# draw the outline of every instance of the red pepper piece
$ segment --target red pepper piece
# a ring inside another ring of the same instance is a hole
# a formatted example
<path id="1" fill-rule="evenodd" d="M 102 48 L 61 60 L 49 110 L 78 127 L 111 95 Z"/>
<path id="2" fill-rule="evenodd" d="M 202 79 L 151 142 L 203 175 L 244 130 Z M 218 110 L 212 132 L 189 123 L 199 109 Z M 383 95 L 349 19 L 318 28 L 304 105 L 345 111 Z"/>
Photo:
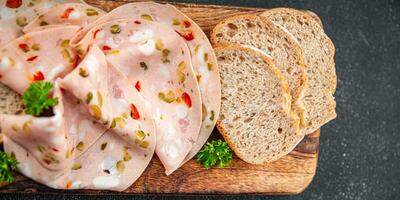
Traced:
<path id="1" fill-rule="evenodd" d="M 43 162 L 47 164 L 48 165 L 50 165 L 51 161 L 47 159 L 43 159 Z"/>
<path id="2" fill-rule="evenodd" d="M 22 0 L 7 0 L 6 2 L 6 6 L 10 8 L 19 8 L 22 4 Z"/>
<path id="3" fill-rule="evenodd" d="M 140 92 L 141 88 L 141 86 L 140 81 L 137 81 L 135 85 L 135 88 L 138 89 L 136 90 Z"/>
<path id="4" fill-rule="evenodd" d="M 99 29 L 98 29 L 94 32 L 93 37 L 95 39 L 96 39 L 97 33 L 101 30 Z"/>
<path id="5" fill-rule="evenodd" d="M 111 50 L 111 47 L 110 47 L 106 45 L 104 45 L 103 47 L 102 45 L 102 50 L 105 51 Z"/>
<path id="6" fill-rule="evenodd" d="M 136 24 L 141 24 L 141 22 L 136 20 L 133 22 Z"/>
<path id="7" fill-rule="evenodd" d="M 34 56 L 27 58 L 26 61 L 32 61 L 36 60 L 38 56 Z"/>
<path id="8" fill-rule="evenodd" d="M 135 105 L 133 104 L 131 104 L 131 117 L 136 120 L 140 119 L 140 115 Z"/>
<path id="9" fill-rule="evenodd" d="M 191 23 L 187 20 L 185 20 L 182 22 L 185 27 L 185 28 L 189 28 L 191 25 Z"/>
<path id="10" fill-rule="evenodd" d="M 190 99 L 189 93 L 188 95 L 185 91 L 181 96 L 182 99 L 189 108 L 191 108 L 192 104 L 191 97 Z"/>
<path id="11" fill-rule="evenodd" d="M 53 147 L 51 149 L 56 152 L 58 152 L 58 149 L 57 149 Z"/>
<path id="12" fill-rule="evenodd" d="M 37 81 L 44 80 L 45 79 L 44 75 L 41 71 L 37 71 L 39 72 L 35 72 L 37 73 L 33 75 L 33 81 Z"/>
<path id="13" fill-rule="evenodd" d="M 185 40 L 190 41 L 194 39 L 194 35 L 192 31 L 186 31 L 182 33 L 177 31 L 176 31 L 179 35 L 185 39 Z"/>
<path id="14" fill-rule="evenodd" d="M 61 14 L 61 18 L 64 19 L 68 19 L 70 14 L 70 13 L 74 11 L 74 8 L 70 7 L 71 8 L 67 8 L 64 12 L 62 16 Z"/>
<path id="15" fill-rule="evenodd" d="M 27 44 L 23 43 L 22 43 L 18 45 L 19 48 L 25 52 L 28 52 L 29 50 L 29 46 Z"/>

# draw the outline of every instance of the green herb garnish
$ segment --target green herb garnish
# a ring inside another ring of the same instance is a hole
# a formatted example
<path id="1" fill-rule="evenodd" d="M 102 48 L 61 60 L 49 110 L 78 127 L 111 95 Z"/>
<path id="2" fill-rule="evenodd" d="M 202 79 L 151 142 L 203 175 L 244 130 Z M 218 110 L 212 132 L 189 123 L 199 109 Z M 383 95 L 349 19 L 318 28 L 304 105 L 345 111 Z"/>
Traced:
<path id="1" fill-rule="evenodd" d="M 202 150 L 197 153 L 196 157 L 198 162 L 203 165 L 204 168 L 208 169 L 214 165 L 218 165 L 218 167 L 222 168 L 228 165 L 232 159 L 232 154 L 230 149 L 226 142 L 223 141 L 219 139 L 220 140 L 215 140 L 206 143 Z"/>
<path id="2" fill-rule="evenodd" d="M 11 155 L 11 156 L 2 151 L 0 151 L 0 182 L 5 182 L 5 181 L 10 183 L 14 181 L 13 172 L 13 171 L 17 169 L 18 162 L 15 158 L 15 156 Z"/>
<path id="3" fill-rule="evenodd" d="M 53 88 L 53 84 L 51 82 L 41 81 L 34 81 L 28 88 L 23 95 L 23 102 L 26 108 L 26 113 L 35 116 L 39 116 L 43 113 L 42 112 L 57 105 L 58 103 L 58 98 L 50 98 L 50 92 Z"/>

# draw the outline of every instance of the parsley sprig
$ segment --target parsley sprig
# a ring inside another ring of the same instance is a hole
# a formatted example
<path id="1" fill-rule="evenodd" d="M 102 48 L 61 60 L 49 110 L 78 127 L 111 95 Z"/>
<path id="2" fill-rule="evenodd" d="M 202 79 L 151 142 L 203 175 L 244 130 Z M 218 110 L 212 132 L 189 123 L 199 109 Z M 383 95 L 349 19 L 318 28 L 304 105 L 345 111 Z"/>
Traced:
<path id="1" fill-rule="evenodd" d="M 43 112 L 52 107 L 57 105 L 58 103 L 58 98 L 50 98 L 50 93 L 53 88 L 53 84 L 51 82 L 41 81 L 34 81 L 28 88 L 23 95 L 23 102 L 26 108 L 26 113 L 35 116 L 40 116 Z"/>
<path id="2" fill-rule="evenodd" d="M 196 157 L 198 162 L 203 165 L 204 168 L 208 169 L 214 165 L 218 165 L 218 167 L 222 168 L 228 165 L 232 159 L 232 154 L 230 149 L 226 142 L 223 141 L 219 139 L 220 140 L 215 140 L 206 143 L 202 150 L 197 153 Z"/>
<path id="3" fill-rule="evenodd" d="M 5 182 L 3 181 L 9 182 L 14 182 L 13 171 L 17 169 L 18 162 L 15 158 L 14 156 L 11 156 L 2 151 L 0 151 L 0 182 Z"/>

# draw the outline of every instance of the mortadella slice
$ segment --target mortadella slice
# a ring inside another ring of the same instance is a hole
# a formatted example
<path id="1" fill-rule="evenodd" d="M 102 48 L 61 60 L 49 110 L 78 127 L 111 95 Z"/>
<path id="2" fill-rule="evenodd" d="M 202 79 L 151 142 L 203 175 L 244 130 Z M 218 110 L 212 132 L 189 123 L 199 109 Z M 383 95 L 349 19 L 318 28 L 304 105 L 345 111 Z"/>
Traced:
<path id="1" fill-rule="evenodd" d="M 105 23 L 94 27 L 78 44 L 81 52 L 85 50 L 87 45 L 94 42 L 105 52 L 108 61 L 123 72 L 144 98 L 150 102 L 152 106 L 152 113 L 155 119 L 157 131 L 157 143 L 156 152 L 166 169 L 166 174 L 169 174 L 176 170 L 192 148 L 193 144 L 197 139 L 201 123 L 201 102 L 199 90 L 191 63 L 189 50 L 181 37 L 172 29 L 164 25 L 141 19 L 135 20 L 118 20 Z"/>
<path id="2" fill-rule="evenodd" d="M 60 4 L 55 6 L 42 14 L 38 16 L 30 23 L 23 29 L 25 33 L 30 31 L 35 30 L 39 27 L 45 27 L 53 25 L 75 25 L 83 27 L 89 24 L 105 14 L 105 12 L 98 8 L 91 6 L 87 4 L 75 3 L 68 3 L 64 4 Z"/>
<path id="3" fill-rule="evenodd" d="M 30 115 L 0 115 L 0 124 L 2 128 L 2 132 L 8 137 L 26 149 L 33 154 L 41 165 L 51 170 L 59 170 L 68 166 L 72 159 L 72 156 L 64 156 L 69 154 L 72 145 L 71 140 L 67 140 L 68 136 L 68 133 L 65 126 L 64 115 L 64 103 L 60 103 L 53 109 L 54 115 L 53 117 L 34 117 Z M 64 102 L 60 89 L 55 89 L 54 95 L 60 102 Z"/>
<path id="4" fill-rule="evenodd" d="M 22 35 L 22 29 L 38 15 L 46 11 L 52 7 L 58 4 L 68 2 L 84 2 L 79 0 L 0 0 L 0 48 L 4 45 Z"/>
<path id="5" fill-rule="evenodd" d="M 26 90 L 32 81 L 40 80 L 44 80 L 53 82 L 56 78 L 65 76 L 68 73 L 74 68 L 77 60 L 77 56 L 74 50 L 69 45 L 69 39 L 76 33 L 80 26 L 66 26 L 48 29 L 42 31 L 29 33 L 9 43 L 0 50 L 0 81 L 21 95 Z"/>
<path id="6" fill-rule="evenodd" d="M 200 88 L 201 96 L 203 104 L 202 109 L 203 114 L 201 130 L 198 138 L 194 144 L 192 149 L 182 164 L 192 158 L 201 148 L 207 140 L 213 130 L 220 112 L 221 96 L 221 92 L 220 77 L 215 55 L 212 47 L 207 37 L 200 27 L 192 20 L 173 6 L 168 4 L 160 4 L 153 2 L 138 2 L 126 4 L 115 9 L 106 15 L 100 18 L 93 24 L 86 27 L 82 30 L 72 39 L 72 43 L 77 43 L 82 36 L 95 24 L 103 23 L 114 19 L 127 18 L 135 19 L 140 18 L 161 23 L 172 28 L 184 38 L 191 52 L 191 59 L 194 71 L 195 71 Z"/>

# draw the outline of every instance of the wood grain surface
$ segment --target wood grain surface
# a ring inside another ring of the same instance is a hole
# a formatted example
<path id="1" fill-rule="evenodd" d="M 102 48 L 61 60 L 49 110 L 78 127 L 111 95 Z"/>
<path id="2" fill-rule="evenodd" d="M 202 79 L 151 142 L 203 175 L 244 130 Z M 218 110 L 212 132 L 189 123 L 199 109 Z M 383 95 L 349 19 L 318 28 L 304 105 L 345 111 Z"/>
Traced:
<path id="1" fill-rule="evenodd" d="M 264 165 L 254 165 L 248 164 L 235 157 L 229 167 L 225 168 L 215 168 L 207 170 L 198 165 L 195 160 L 191 160 L 170 176 L 164 175 L 164 169 L 159 159 L 155 156 L 146 170 L 138 180 L 129 188 L 121 193 L 126 194 L 270 194 L 268 195 L 296 194 L 301 193 L 311 182 L 316 172 L 320 131 L 319 130 L 314 133 L 307 136 L 302 141 L 289 155 L 285 156 L 277 161 Z M 207 5 L 172 3 L 199 24 L 207 34 L 218 22 L 227 17 L 240 14 L 258 13 L 264 9 Z M 0 184 L 0 193 L 11 193 L 15 192 L 24 193 L 59 193 L 99 195 L 104 194 L 111 194 L 116 193 L 107 191 L 85 190 L 71 191 L 55 190 L 34 182 L 20 175 L 16 175 L 16 182 L 9 184 Z M 127 1 L 87 0 L 88 3 L 108 11 L 118 6 L 132 1 Z M 220 137 L 218 131 L 214 130 L 213 137 Z"/>

